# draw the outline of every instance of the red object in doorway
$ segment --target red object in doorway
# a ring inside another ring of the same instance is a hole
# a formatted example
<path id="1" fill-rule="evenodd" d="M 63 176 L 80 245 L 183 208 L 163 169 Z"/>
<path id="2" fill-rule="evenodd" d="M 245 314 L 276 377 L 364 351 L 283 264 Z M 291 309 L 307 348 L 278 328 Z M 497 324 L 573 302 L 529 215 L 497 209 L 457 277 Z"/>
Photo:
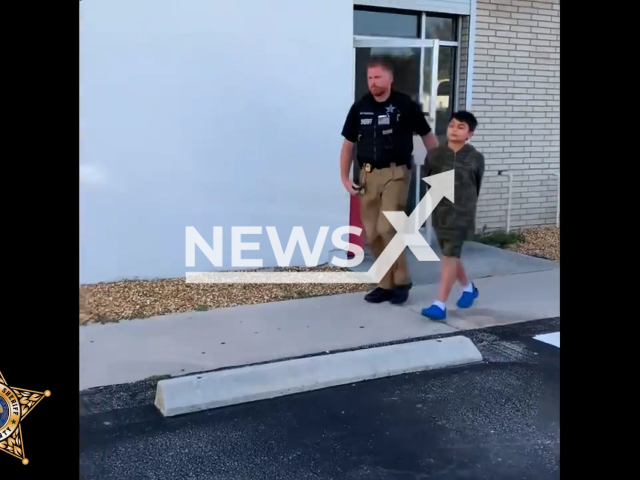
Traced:
<path id="1" fill-rule="evenodd" d="M 364 251 L 365 243 L 365 234 L 361 220 L 360 211 L 360 197 L 356 195 L 351 195 L 350 200 L 349 225 L 362 229 L 361 235 L 357 235 L 352 233 L 349 234 L 349 243 L 360 246 Z M 347 258 L 350 259 L 354 257 L 355 253 L 349 250 L 347 253 Z"/>

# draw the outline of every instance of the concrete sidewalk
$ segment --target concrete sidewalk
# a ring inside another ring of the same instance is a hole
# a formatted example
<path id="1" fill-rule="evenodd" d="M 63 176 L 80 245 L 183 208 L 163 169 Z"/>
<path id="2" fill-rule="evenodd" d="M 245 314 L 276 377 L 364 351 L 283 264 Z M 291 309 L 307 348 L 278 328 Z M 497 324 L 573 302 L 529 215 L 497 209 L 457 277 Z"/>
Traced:
<path id="1" fill-rule="evenodd" d="M 558 263 L 549 260 L 530 256 L 476 242 L 466 242 L 463 247 L 462 255 L 464 266 L 470 278 L 477 279 L 489 277 L 510 275 L 560 269 Z M 409 267 L 414 285 L 427 285 L 439 283 L 440 274 L 440 262 L 420 262 L 408 248 L 406 254 Z M 357 271 L 368 271 L 374 260 L 368 255 L 362 263 L 352 270 Z M 438 242 L 432 239 L 431 246 L 437 256 L 441 259 L 441 253 Z"/>
<path id="2" fill-rule="evenodd" d="M 483 278 L 476 281 L 481 296 L 473 308 L 465 311 L 456 310 L 455 303 L 459 290 L 454 289 L 451 297 L 449 317 L 447 323 L 435 323 L 419 315 L 420 310 L 435 297 L 437 285 L 418 285 L 412 290 L 409 302 L 402 307 L 388 304 L 372 305 L 365 302 L 361 293 L 312 298 L 173 315 L 101 325 L 80 326 L 80 390 L 101 386 L 132 382 L 159 375 L 180 375 L 342 349 L 354 348 L 380 343 L 396 341 L 495 325 L 559 316 L 559 267 L 538 272 Z"/>

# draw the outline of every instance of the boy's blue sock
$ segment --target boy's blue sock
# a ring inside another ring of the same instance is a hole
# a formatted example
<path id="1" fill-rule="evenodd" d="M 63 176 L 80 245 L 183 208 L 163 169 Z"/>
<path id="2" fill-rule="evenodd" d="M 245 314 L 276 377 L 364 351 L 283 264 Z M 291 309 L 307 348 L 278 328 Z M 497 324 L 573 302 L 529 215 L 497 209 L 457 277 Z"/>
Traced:
<path id="1" fill-rule="evenodd" d="M 457 303 L 458 308 L 468 308 L 472 306 L 475 300 L 479 294 L 478 290 L 471 281 L 464 289 Z"/>
<path id="2" fill-rule="evenodd" d="M 426 308 L 422 309 L 421 314 L 433 320 L 444 320 L 446 317 L 446 307 L 444 303 L 439 301 L 435 301 L 432 305 Z"/>

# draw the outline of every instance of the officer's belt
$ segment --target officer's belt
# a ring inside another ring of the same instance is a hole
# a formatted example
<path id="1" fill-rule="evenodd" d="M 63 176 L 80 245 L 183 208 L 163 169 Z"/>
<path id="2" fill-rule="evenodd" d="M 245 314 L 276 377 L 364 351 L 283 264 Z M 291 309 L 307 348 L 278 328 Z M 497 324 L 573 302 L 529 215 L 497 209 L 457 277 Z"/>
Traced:
<path id="1" fill-rule="evenodd" d="M 405 162 L 393 162 L 382 164 L 376 164 L 364 162 L 359 162 L 360 168 L 367 172 L 377 169 L 392 168 L 390 167 L 409 165 Z"/>

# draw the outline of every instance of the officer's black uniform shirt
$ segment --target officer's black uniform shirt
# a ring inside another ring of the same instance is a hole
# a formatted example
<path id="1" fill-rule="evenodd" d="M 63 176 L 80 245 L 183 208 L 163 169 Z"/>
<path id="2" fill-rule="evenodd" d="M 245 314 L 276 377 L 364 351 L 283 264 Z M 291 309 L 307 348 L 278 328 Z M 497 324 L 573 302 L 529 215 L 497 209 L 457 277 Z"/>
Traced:
<path id="1" fill-rule="evenodd" d="M 383 168 L 391 163 L 410 165 L 413 148 L 413 134 L 417 133 L 420 137 L 432 132 L 419 105 L 407 95 L 393 90 L 387 101 L 379 102 L 369 93 L 354 103 L 350 109 L 343 127 L 342 136 L 346 139 L 357 144 L 357 160 L 360 165 L 367 163 Z"/>

